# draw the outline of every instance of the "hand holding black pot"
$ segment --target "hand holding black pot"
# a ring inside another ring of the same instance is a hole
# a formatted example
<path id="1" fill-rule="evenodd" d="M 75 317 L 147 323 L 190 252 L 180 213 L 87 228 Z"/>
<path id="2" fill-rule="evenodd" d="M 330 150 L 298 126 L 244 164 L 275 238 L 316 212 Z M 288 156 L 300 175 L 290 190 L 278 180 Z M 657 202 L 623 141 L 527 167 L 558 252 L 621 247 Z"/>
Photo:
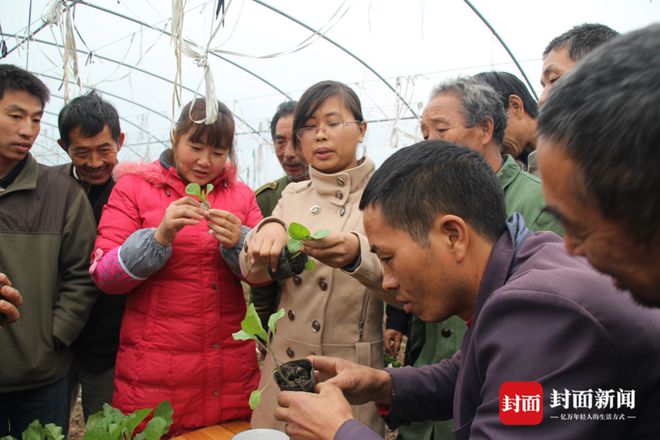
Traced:
<path id="1" fill-rule="evenodd" d="M 318 394 L 284 391 L 278 396 L 278 405 L 274 413 L 275 418 L 286 423 L 284 431 L 292 439 L 317 439 L 332 440 L 339 429 L 345 422 L 353 418 L 351 407 L 339 388 L 330 384 L 322 383 L 317 386 Z"/>

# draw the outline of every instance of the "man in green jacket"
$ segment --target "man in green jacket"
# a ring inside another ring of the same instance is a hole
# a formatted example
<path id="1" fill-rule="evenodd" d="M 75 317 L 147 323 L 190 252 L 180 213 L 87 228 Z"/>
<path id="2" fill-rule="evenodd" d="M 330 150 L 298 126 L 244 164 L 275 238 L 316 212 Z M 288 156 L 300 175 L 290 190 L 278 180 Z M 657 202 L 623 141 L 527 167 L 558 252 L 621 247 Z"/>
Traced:
<path id="1" fill-rule="evenodd" d="M 88 273 L 89 260 L 95 237 L 95 225 L 90 205 L 81 188 L 69 177 L 58 171 L 37 163 L 29 152 L 40 130 L 40 122 L 49 94 L 47 87 L 33 74 L 12 65 L 0 65 L 0 244 L 0 271 L 6 274 L 23 296 L 20 319 L 0 332 L 0 437 L 10 435 L 19 438 L 30 422 L 38 418 L 42 424 L 55 423 L 67 431 L 69 405 L 67 387 L 71 356 L 68 346 L 74 341 L 85 324 L 97 295 Z"/>
<path id="2" fill-rule="evenodd" d="M 270 123 L 270 128 L 276 155 L 285 173 L 283 177 L 263 185 L 255 191 L 257 202 L 264 217 L 269 217 L 277 204 L 285 187 L 290 183 L 309 179 L 309 171 L 308 164 L 300 157 L 296 153 L 293 146 L 293 117 L 297 101 L 285 101 L 279 105 Z M 253 303 L 263 323 L 267 325 L 268 318 L 276 309 L 279 301 L 280 293 L 279 286 L 276 282 L 271 285 L 257 288 L 250 288 L 250 302 Z"/>
<path id="3" fill-rule="evenodd" d="M 507 216 L 519 211 L 530 231 L 553 231 L 562 236 L 563 232 L 558 220 L 544 210 L 545 205 L 540 179 L 522 170 L 510 154 L 503 158 L 500 152 L 507 121 L 507 116 L 499 95 L 492 87 L 474 78 L 461 78 L 445 82 L 435 87 L 422 116 L 422 135 L 429 140 L 443 140 L 464 145 L 480 153 L 496 173 L 504 192 Z M 439 323 L 425 323 L 413 317 L 410 328 L 409 353 L 414 359 L 414 366 L 429 365 L 450 357 L 459 349 L 466 329 L 466 322 L 455 316 Z M 402 439 L 452 439 L 452 421 L 440 422 L 421 422 L 401 427 L 399 431 Z M 388 306 L 388 319 L 385 337 L 386 347 L 393 351 L 407 329 L 400 323 L 411 321 L 405 319 L 404 312 Z"/>

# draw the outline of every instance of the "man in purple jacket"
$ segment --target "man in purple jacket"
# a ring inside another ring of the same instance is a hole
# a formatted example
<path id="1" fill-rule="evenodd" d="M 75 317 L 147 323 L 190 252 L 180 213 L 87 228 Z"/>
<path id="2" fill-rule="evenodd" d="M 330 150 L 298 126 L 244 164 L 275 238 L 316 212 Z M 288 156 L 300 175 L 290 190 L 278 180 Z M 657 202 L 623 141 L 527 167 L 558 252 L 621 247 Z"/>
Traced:
<path id="1" fill-rule="evenodd" d="M 581 439 L 660 438 L 660 311 L 642 308 L 628 294 L 617 291 L 608 278 L 595 271 L 585 260 L 568 256 L 558 235 L 528 231 L 518 213 L 506 220 L 502 191 L 494 173 L 478 153 L 441 141 L 428 141 L 397 151 L 377 170 L 364 191 L 360 205 L 369 242 L 383 263 L 383 286 L 396 291 L 396 299 L 424 321 L 440 321 L 457 314 L 469 323 L 460 352 L 450 359 L 425 367 L 378 370 L 333 358 L 313 356 L 312 361 L 319 374 L 318 394 L 281 392 L 275 416 L 287 423 L 285 430 L 293 439 L 370 439 L 379 437 L 351 417 L 349 402 L 355 404 L 376 401 L 392 428 L 411 421 L 454 419 L 456 439 Z"/>

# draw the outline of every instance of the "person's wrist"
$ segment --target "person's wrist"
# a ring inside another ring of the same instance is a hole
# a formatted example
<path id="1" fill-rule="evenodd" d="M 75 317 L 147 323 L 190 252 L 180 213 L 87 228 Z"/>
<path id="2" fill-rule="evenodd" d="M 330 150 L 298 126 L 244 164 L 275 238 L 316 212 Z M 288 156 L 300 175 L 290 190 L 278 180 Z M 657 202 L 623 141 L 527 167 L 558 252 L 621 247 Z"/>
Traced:
<path id="1" fill-rule="evenodd" d="M 170 242 L 165 238 L 159 228 L 158 227 L 154 233 L 154 240 L 160 245 L 164 247 L 165 247 L 169 246 Z"/>
<path id="2" fill-rule="evenodd" d="M 379 403 L 385 405 L 391 405 L 392 399 L 392 378 L 390 374 L 387 370 L 377 370 L 376 385 L 377 383 L 376 394 L 375 392 L 376 397 L 374 400 Z"/>

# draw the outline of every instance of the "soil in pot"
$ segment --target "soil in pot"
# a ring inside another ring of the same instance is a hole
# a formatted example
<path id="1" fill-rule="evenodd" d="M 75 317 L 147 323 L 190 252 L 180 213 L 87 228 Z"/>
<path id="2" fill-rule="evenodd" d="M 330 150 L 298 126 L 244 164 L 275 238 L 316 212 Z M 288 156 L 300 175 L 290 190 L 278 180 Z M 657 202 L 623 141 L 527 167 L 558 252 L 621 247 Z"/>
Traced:
<path id="1" fill-rule="evenodd" d="M 286 246 L 282 250 L 280 256 L 277 270 L 274 273 L 269 266 L 268 271 L 272 278 L 277 281 L 286 279 L 296 275 L 298 275 L 304 271 L 306 262 L 308 261 L 308 256 L 301 252 L 291 253 Z"/>
<path id="2" fill-rule="evenodd" d="M 287 362 L 283 364 L 279 367 L 279 372 L 276 368 L 273 373 L 275 380 L 282 391 L 298 391 L 313 392 L 315 384 L 315 378 L 311 361 L 307 359 L 300 359 Z"/>

